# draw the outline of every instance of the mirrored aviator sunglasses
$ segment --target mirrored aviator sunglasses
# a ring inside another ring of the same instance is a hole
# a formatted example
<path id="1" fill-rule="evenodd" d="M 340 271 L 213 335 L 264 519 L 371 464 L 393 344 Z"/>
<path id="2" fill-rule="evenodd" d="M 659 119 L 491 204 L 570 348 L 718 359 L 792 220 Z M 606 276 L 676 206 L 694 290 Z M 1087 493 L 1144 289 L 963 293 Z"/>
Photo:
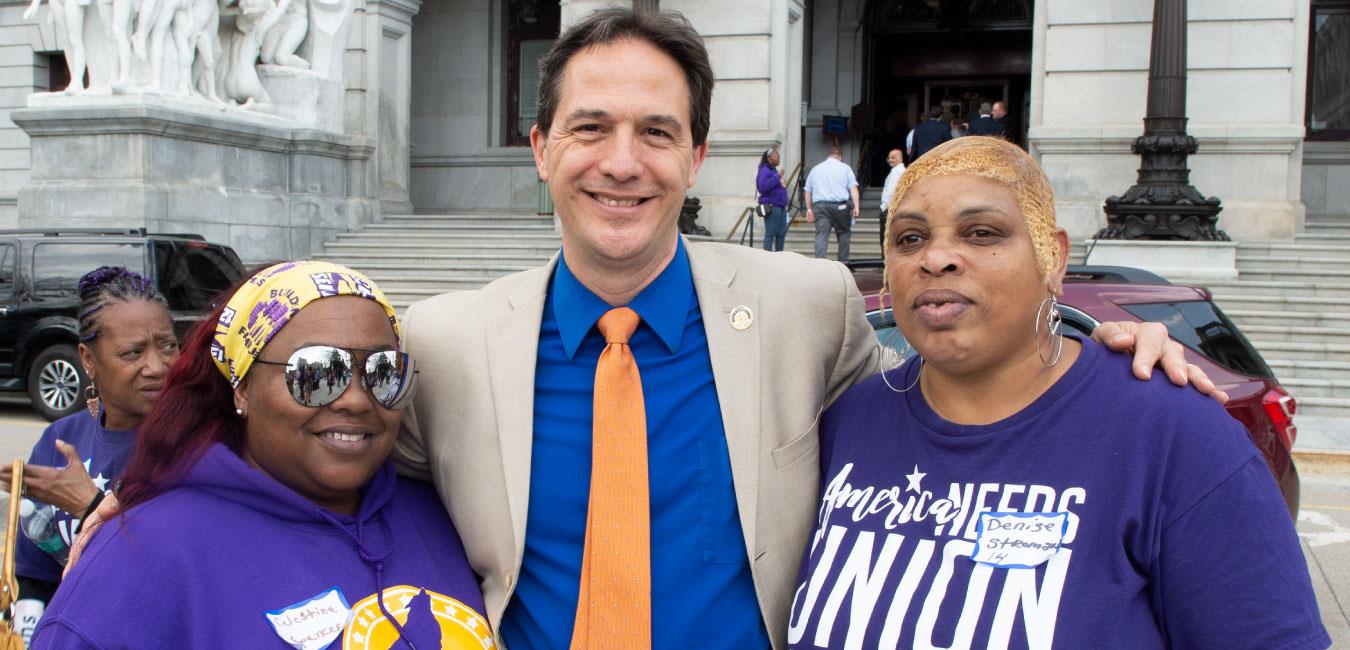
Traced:
<path id="1" fill-rule="evenodd" d="M 255 359 L 257 364 L 285 366 L 285 382 L 291 397 L 299 404 L 310 407 L 322 407 L 338 399 L 352 382 L 356 361 L 356 353 L 369 353 L 361 370 L 360 382 L 375 401 L 386 409 L 397 410 L 405 408 L 414 396 L 417 372 L 413 360 L 408 354 L 394 350 L 348 349 L 317 345 L 297 349 L 285 363 Z"/>

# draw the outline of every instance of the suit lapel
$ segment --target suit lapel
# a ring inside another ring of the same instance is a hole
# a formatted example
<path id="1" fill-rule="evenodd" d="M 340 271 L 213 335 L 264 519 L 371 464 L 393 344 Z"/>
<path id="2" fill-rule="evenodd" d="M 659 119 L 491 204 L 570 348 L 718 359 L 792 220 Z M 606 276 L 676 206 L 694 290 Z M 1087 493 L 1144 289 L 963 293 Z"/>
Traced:
<path id="1" fill-rule="evenodd" d="M 737 268 L 717 253 L 717 247 L 691 244 L 685 241 L 708 344 L 710 358 L 725 431 L 740 520 L 747 547 L 754 558 L 760 446 L 761 328 L 753 322 L 744 330 L 733 328 L 730 320 L 733 310 L 748 308 L 754 318 L 759 318 L 758 291 L 734 285 Z"/>
<path id="2" fill-rule="evenodd" d="M 518 560 L 523 551 L 528 509 L 532 444 L 534 386 L 539 334 L 548 285 L 558 258 L 557 254 L 543 267 L 535 270 L 508 296 L 509 308 L 500 318 L 484 319 L 491 385 L 509 509 L 515 543 L 515 556 Z"/>

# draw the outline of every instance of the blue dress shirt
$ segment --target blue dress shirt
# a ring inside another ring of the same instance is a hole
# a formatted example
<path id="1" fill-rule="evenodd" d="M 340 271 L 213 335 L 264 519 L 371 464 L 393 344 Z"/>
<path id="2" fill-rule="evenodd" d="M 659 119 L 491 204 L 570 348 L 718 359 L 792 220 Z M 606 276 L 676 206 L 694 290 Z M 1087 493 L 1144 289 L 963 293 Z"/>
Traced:
<path id="1" fill-rule="evenodd" d="M 647 417 L 652 548 L 652 637 L 654 649 L 719 648 L 768 648 L 769 643 L 756 597 L 734 493 L 728 451 L 703 324 L 687 256 L 681 240 L 672 263 L 629 304 L 643 320 L 629 342 L 639 368 Z M 536 369 L 530 491 L 524 555 L 518 583 L 499 630 L 509 650 L 568 647 L 575 621 L 590 483 L 594 373 L 604 342 L 594 324 L 611 307 L 582 285 L 560 258 L 551 283 L 541 325 Z"/>

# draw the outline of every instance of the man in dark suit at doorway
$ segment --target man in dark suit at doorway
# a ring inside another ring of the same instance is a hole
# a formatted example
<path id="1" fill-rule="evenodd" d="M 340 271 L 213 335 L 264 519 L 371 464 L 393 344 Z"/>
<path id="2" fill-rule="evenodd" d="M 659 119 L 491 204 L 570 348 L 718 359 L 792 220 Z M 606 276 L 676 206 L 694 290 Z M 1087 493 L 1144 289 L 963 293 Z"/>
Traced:
<path id="1" fill-rule="evenodd" d="M 994 119 L 993 114 L 993 105 L 987 102 L 983 102 L 979 108 L 979 115 L 976 119 L 972 120 L 968 131 L 970 135 L 983 135 L 1004 138 L 1007 136 L 1004 124 Z"/>
<path id="2" fill-rule="evenodd" d="M 941 120 L 942 110 L 939 106 L 933 106 L 928 110 L 925 120 L 914 127 L 911 133 L 912 139 L 909 146 L 909 153 L 912 160 L 916 160 L 928 151 L 942 143 L 952 139 L 950 125 Z"/>

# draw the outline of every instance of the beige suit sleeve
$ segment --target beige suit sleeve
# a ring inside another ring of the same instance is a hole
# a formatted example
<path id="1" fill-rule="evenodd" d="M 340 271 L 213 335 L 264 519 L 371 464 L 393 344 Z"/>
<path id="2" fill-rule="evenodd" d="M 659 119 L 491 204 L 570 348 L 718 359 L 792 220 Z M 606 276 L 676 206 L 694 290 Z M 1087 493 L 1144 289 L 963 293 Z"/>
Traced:
<path id="1" fill-rule="evenodd" d="M 834 264 L 839 275 L 842 314 L 844 328 L 835 365 L 831 373 L 826 398 L 827 407 L 848 388 L 880 370 L 880 347 L 867 317 L 863 298 L 847 268 L 842 264 Z"/>
<path id="2" fill-rule="evenodd" d="M 432 482 L 432 475 L 423 437 L 417 422 L 416 413 L 420 400 L 415 397 L 412 405 L 404 411 L 400 431 L 391 455 L 399 474 L 424 482 Z M 419 350 L 414 349 L 413 343 L 417 338 L 414 334 L 413 317 L 418 305 L 414 304 L 407 309 L 402 320 L 404 348 L 416 362 Z"/>

